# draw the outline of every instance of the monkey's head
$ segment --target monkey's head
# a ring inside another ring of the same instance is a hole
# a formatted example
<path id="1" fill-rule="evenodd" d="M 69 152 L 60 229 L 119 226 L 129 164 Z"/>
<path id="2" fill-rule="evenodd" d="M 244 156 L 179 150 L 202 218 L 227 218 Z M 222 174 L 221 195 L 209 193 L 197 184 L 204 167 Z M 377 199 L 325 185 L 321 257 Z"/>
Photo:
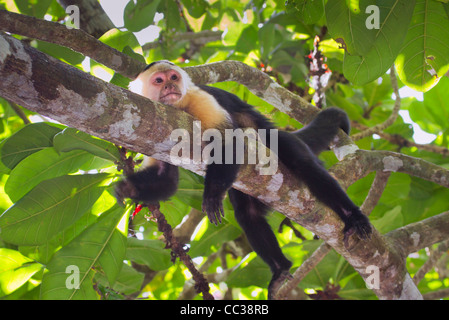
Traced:
<path id="1" fill-rule="evenodd" d="M 147 66 L 138 78 L 142 83 L 142 87 L 141 94 L 146 97 L 152 100 L 161 102 L 172 106 L 183 98 L 189 88 L 193 85 L 187 73 L 183 70 L 169 61 L 162 60 L 160 61 L 154 62 Z"/>

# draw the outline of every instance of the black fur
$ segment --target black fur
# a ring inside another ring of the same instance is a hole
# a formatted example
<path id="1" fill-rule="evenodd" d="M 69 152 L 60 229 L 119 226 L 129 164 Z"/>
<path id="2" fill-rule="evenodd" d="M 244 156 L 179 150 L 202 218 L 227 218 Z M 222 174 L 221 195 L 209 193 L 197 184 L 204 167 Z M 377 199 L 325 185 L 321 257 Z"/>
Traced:
<path id="1" fill-rule="evenodd" d="M 346 237 L 353 233 L 364 239 L 368 238 L 371 232 L 371 228 L 368 218 L 362 214 L 360 210 L 349 198 L 333 177 L 327 172 L 316 156 L 328 147 L 340 128 L 348 134 L 350 127 L 347 115 L 339 109 L 329 108 L 319 113 L 311 123 L 302 129 L 293 133 L 278 131 L 278 151 L 279 159 L 287 166 L 289 170 L 305 183 L 316 198 L 337 213 L 345 224 L 344 232 Z M 220 223 L 223 213 L 222 200 L 228 191 L 235 213 L 236 219 L 242 228 L 255 252 L 269 265 L 273 275 L 268 288 L 270 299 L 288 276 L 291 263 L 282 253 L 274 233 L 264 218 L 268 208 L 257 199 L 231 188 L 238 174 L 239 166 L 235 164 L 209 164 L 206 170 L 205 185 L 203 197 L 203 208 L 212 223 Z M 164 179 L 172 180 L 175 176 L 170 165 L 162 176 L 155 175 L 154 171 L 141 171 L 122 182 L 122 189 L 128 191 L 129 185 L 134 186 L 133 199 L 143 201 L 164 200 L 174 192 L 173 183 L 167 183 Z M 255 129 L 274 129 L 272 123 L 248 104 L 244 102 L 234 95 L 220 89 L 201 85 L 200 88 L 215 97 L 219 104 L 231 115 L 235 127 L 239 127 L 239 121 L 250 121 Z M 119 192 L 124 197 L 129 197 L 129 193 Z M 162 195 L 165 190 L 168 194 Z M 268 134 L 267 141 L 270 141 Z"/>

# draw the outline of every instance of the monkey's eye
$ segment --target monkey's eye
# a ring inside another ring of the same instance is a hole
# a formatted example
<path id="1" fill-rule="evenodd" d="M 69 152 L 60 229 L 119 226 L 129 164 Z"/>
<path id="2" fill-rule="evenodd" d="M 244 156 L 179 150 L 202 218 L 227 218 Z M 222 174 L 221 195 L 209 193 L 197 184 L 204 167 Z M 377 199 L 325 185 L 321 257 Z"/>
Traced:
<path id="1" fill-rule="evenodd" d="M 178 80 L 178 76 L 175 74 L 174 73 L 171 77 L 171 80 L 175 81 Z"/>
<path id="2" fill-rule="evenodd" d="M 155 79 L 155 82 L 159 84 L 163 82 L 163 79 L 159 77 Z"/>

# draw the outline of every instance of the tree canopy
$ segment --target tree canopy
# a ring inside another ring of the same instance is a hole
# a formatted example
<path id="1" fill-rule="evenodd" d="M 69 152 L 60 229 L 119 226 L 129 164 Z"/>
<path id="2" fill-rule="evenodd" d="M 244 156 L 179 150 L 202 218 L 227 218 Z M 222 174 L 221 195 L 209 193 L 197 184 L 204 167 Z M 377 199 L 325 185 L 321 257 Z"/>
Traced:
<path id="1" fill-rule="evenodd" d="M 163 300 L 186 299 L 266 299 L 270 270 L 250 247 L 234 217 L 229 199 L 225 199 L 225 221 L 217 226 L 210 224 L 201 211 L 203 184 L 202 167 L 181 167 L 179 190 L 170 200 L 139 211 L 131 200 L 121 207 L 114 197 L 115 182 L 139 167 L 144 154 L 167 161 L 169 148 L 163 144 L 177 127 L 192 130 L 192 117 L 130 92 L 128 88 L 147 62 L 169 60 L 184 68 L 196 84 L 208 84 L 233 92 L 272 120 L 279 127 L 290 132 L 307 124 L 320 110 L 332 106 L 345 110 L 351 119 L 351 135 L 341 132 L 329 150 L 320 155 L 320 159 L 373 224 L 375 231 L 369 242 L 353 237 L 345 242 L 341 232 L 343 226 L 336 214 L 310 197 L 309 192 L 282 167 L 283 181 L 273 189 L 273 177 L 259 175 L 250 167 L 243 168 L 236 187 L 258 198 L 269 193 L 274 211 L 267 216 L 285 254 L 293 262 L 292 277 L 277 293 L 276 299 L 443 299 L 449 296 L 449 137 L 449 45 L 449 2 L 441 0 L 348 1 L 344 0 L 164 0 L 144 0 L 115 2 L 88 0 L 48 0 L 42 1 L 0 0 L 0 229 L 0 299 L 144 299 Z M 114 9 L 123 19 L 113 20 Z"/>

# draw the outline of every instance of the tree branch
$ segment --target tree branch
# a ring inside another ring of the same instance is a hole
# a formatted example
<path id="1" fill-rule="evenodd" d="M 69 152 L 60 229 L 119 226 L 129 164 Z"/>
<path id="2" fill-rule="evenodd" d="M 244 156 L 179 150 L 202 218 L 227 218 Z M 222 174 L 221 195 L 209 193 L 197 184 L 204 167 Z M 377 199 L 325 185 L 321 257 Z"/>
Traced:
<path id="1" fill-rule="evenodd" d="M 65 25 L 15 13 L 4 10 L 0 10 L 0 30 L 36 39 L 61 45 L 87 56 L 121 74 L 129 78 L 134 79 L 141 71 L 144 68 L 145 64 L 139 61 L 135 60 L 123 53 L 106 45 L 92 36 L 80 29 L 68 29 Z"/>
<path id="2" fill-rule="evenodd" d="M 420 221 L 413 223 L 392 231 L 385 235 L 389 242 L 396 243 L 396 247 L 402 251 L 401 255 L 406 256 L 411 253 L 416 252 L 421 249 L 446 240 L 448 239 L 449 221 L 449 211 L 447 211 L 442 213 Z"/>
<path id="3" fill-rule="evenodd" d="M 416 285 L 420 284 L 419 283 L 430 270 L 434 268 L 435 265 L 444 253 L 446 253 L 449 248 L 449 240 L 444 240 L 446 241 L 441 242 L 438 247 L 434 250 L 432 250 L 427 261 L 424 264 L 413 277 L 413 280 Z"/>
<path id="4" fill-rule="evenodd" d="M 89 34 L 98 39 L 106 32 L 111 29 L 116 28 L 108 16 L 104 11 L 100 3 L 96 0 L 58 0 L 58 3 L 65 9 L 71 5 L 75 5 L 79 7 L 80 11 L 80 28 Z"/>

